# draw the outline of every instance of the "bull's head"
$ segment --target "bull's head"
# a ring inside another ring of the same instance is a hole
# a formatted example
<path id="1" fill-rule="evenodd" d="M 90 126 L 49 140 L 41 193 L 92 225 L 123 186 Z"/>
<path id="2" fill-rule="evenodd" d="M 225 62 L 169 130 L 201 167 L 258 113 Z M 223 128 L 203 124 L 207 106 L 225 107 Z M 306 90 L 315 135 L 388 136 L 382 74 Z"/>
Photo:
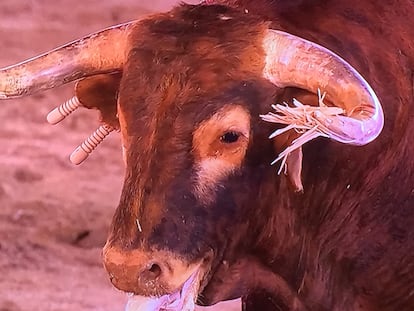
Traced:
<path id="1" fill-rule="evenodd" d="M 361 145 L 372 141 L 381 131 L 383 120 L 381 107 L 372 89 L 352 67 L 336 55 L 318 45 L 283 32 L 269 29 L 267 24 L 248 14 L 221 6 L 196 6 L 182 5 L 169 12 L 111 28 L 64 46 L 44 55 L 2 70 L 0 74 L 0 99 L 26 95 L 82 78 L 77 87 L 78 98 L 84 106 L 95 107 L 101 111 L 103 121 L 119 129 L 122 135 L 126 173 L 122 195 L 112 223 L 112 228 L 103 253 L 105 266 L 112 282 L 117 288 L 135 295 L 130 305 L 137 310 L 149 306 L 153 309 L 191 310 L 197 296 L 208 284 L 227 255 L 249 247 L 264 221 L 249 221 L 253 216 L 264 217 L 278 206 L 278 192 L 283 178 L 268 168 L 269 164 L 280 146 L 286 146 L 302 134 L 297 132 L 283 133 L 284 137 L 273 142 L 266 137 L 271 133 L 270 124 L 259 119 L 288 86 L 315 93 L 320 89 L 326 92 L 330 107 L 289 107 L 273 116 L 280 121 L 292 120 L 291 128 L 305 131 L 305 141 L 320 135 L 345 143 Z M 294 185 L 300 188 L 301 153 L 299 144 L 288 153 L 288 172 Z M 288 114 L 295 115 L 299 108 L 305 123 L 313 122 L 313 126 L 306 128 Z M 272 186 L 264 189 L 264 183 Z"/>

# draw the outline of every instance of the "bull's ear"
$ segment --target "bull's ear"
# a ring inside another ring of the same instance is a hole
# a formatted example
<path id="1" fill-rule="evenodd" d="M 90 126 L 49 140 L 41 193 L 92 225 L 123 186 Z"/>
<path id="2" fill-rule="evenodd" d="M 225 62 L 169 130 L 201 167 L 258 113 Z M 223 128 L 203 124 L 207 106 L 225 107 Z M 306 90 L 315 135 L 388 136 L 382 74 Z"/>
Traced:
<path id="1" fill-rule="evenodd" d="M 302 160 L 303 158 L 302 147 L 298 148 L 288 154 L 279 171 L 287 175 L 289 181 L 291 186 L 295 192 L 303 192 L 304 188 L 302 182 Z M 295 130 L 291 130 L 287 132 L 274 138 L 274 143 L 276 154 L 280 153 L 280 151 L 285 149 L 292 144 L 292 142 L 300 136 Z"/>
<path id="2" fill-rule="evenodd" d="M 288 153 L 285 159 L 281 159 L 282 166 L 280 168 L 279 173 L 283 173 L 287 175 L 289 181 L 292 188 L 295 192 L 303 192 L 304 188 L 302 182 L 302 163 L 303 157 L 302 146 Z M 277 100 L 281 102 L 291 102 L 293 98 L 312 106 L 319 106 L 318 97 L 314 94 L 305 90 L 297 88 L 285 88 L 284 92 Z M 274 137 L 275 154 L 279 154 L 284 150 L 291 146 L 293 142 L 301 136 L 296 130 L 292 129 Z"/>
<path id="3" fill-rule="evenodd" d="M 121 75 L 119 72 L 114 74 L 102 74 L 86 78 L 77 82 L 75 89 L 76 96 L 83 107 L 90 109 L 97 109 L 100 113 L 100 120 L 101 122 L 110 126 L 115 129 L 119 129 L 119 122 L 117 116 L 117 104 Z"/>
<path id="4" fill-rule="evenodd" d="M 79 107 L 84 107 L 90 109 L 97 109 L 100 113 L 101 126 L 93 133 L 80 145 L 75 150 L 70 157 L 71 162 L 77 165 L 83 162 L 89 155 L 105 138 L 111 132 L 120 128 L 117 113 L 117 103 L 120 84 L 122 73 L 114 73 L 112 74 L 102 74 L 89 77 L 78 81 L 75 87 L 75 96 L 50 112 L 47 117 L 48 122 L 52 124 L 57 124 Z"/>

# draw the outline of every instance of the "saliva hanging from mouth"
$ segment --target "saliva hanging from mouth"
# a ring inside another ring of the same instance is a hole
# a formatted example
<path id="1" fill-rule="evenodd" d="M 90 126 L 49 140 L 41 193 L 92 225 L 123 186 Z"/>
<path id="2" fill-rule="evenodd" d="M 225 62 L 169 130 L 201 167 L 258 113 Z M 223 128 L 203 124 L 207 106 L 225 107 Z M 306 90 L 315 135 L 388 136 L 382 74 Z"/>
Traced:
<path id="1" fill-rule="evenodd" d="M 130 292 L 125 311 L 193 311 L 195 308 L 195 302 L 199 285 L 198 275 L 200 274 L 196 271 L 183 285 L 181 289 L 171 294 L 164 295 L 160 297 L 148 297 L 135 295 Z"/>

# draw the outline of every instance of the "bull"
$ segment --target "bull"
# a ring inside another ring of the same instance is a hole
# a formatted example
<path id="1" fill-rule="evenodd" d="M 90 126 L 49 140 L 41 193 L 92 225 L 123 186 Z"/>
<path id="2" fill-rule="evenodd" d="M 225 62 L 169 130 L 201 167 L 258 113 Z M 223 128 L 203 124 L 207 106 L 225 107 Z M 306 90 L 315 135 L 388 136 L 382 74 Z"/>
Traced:
<path id="1" fill-rule="evenodd" d="M 401 311 L 414 309 L 414 147 L 408 135 L 414 130 L 413 93 L 414 30 L 410 22 L 414 9 L 413 1 L 336 0 L 258 1 L 233 0 L 195 5 L 181 5 L 168 12 L 109 28 L 27 61 L 0 71 L 0 99 L 24 96 L 77 80 L 76 94 L 79 105 L 98 109 L 107 130 L 101 138 L 114 129 L 120 130 L 126 170 L 123 189 L 103 254 L 103 261 L 113 286 L 131 294 L 128 310 L 194 310 L 194 304 L 209 305 L 231 298 L 242 297 L 244 310 Z M 275 158 L 282 161 L 280 174 L 269 165 Z"/>

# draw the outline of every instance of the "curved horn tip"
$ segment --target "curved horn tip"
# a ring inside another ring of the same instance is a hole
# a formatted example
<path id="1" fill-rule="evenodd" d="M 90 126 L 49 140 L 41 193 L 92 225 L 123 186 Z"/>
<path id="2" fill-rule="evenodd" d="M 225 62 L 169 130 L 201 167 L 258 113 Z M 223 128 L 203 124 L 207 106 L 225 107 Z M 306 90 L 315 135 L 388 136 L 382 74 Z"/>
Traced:
<path id="1" fill-rule="evenodd" d="M 265 66 L 263 70 L 263 77 L 278 87 L 298 87 L 314 93 L 322 86 L 327 93 L 332 95 L 330 101 L 338 107 L 344 109 L 344 114 L 335 115 L 313 114 L 306 113 L 306 116 L 312 118 L 320 124 L 328 136 L 340 142 L 357 145 L 363 145 L 369 143 L 380 135 L 384 122 L 384 116 L 382 107 L 375 93 L 371 87 L 358 71 L 338 55 L 326 48 L 315 43 L 282 31 L 269 29 L 265 34 L 263 40 L 263 46 L 265 53 Z M 304 105 L 311 110 L 315 107 Z"/>

